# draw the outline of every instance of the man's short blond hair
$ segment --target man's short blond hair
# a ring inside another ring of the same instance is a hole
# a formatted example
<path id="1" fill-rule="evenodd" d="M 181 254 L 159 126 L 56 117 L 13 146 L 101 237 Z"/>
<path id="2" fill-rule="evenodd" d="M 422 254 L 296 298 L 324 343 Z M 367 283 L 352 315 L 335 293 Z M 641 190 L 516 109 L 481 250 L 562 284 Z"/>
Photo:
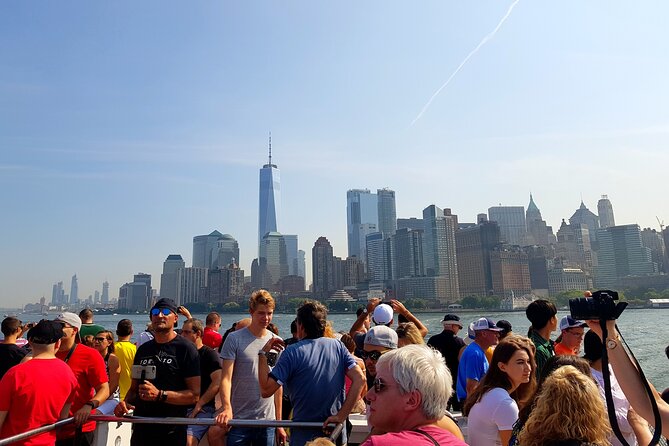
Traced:
<path id="1" fill-rule="evenodd" d="M 267 290 L 261 289 L 252 293 L 252 294 L 249 300 L 249 310 L 254 312 L 258 305 L 267 305 L 272 311 L 275 307 L 275 302 L 273 298 Z"/>

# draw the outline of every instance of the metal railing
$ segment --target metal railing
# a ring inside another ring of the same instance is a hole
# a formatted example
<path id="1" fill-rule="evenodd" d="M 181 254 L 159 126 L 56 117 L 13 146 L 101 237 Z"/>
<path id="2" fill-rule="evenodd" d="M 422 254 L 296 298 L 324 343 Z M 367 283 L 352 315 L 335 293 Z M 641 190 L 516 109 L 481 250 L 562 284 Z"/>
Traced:
<path id="1" fill-rule="evenodd" d="M 169 425 L 189 425 L 212 426 L 217 425 L 215 419 L 211 418 L 150 417 L 137 417 L 133 416 L 121 417 L 98 415 L 91 415 L 88 420 L 99 422 L 114 422 L 121 423 Z M 227 424 L 232 427 L 276 427 L 320 429 L 324 424 L 320 422 L 305 422 L 285 420 L 250 420 L 232 419 Z M 36 428 L 20 434 L 0 440 L 0 446 L 8 445 L 44 433 L 49 432 L 74 422 L 74 418 L 70 417 L 59 421 L 55 423 Z M 333 442 L 340 436 L 345 424 L 343 423 L 336 424 L 332 423 L 333 429 L 332 433 L 327 437 Z"/>

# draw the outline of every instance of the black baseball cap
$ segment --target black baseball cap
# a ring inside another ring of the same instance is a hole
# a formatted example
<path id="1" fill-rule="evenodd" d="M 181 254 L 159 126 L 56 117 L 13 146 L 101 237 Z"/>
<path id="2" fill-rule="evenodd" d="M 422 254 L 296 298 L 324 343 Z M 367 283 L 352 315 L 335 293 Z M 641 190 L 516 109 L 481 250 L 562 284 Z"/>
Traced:
<path id="1" fill-rule="evenodd" d="M 57 321 L 46 320 L 42 320 L 28 331 L 27 338 L 31 343 L 45 345 L 54 344 L 63 337 L 63 324 Z"/>
<path id="2" fill-rule="evenodd" d="M 159 309 L 167 308 L 175 314 L 178 314 L 177 306 L 176 304 L 172 299 L 168 298 L 161 298 L 156 302 L 152 308 L 152 310 L 156 308 Z"/>

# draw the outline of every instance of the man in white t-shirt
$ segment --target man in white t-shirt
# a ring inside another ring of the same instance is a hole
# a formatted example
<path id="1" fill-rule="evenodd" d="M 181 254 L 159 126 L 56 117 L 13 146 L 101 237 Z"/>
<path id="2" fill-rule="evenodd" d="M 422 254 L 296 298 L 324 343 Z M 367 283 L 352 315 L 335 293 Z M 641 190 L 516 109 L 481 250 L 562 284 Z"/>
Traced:
<path id="1" fill-rule="evenodd" d="M 249 303 L 251 322 L 249 326 L 231 333 L 227 337 L 222 347 L 220 355 L 222 362 L 222 378 L 220 390 L 221 406 L 215 420 L 224 427 L 214 426 L 210 429 L 209 440 L 212 446 L 223 445 L 223 438 L 228 423 L 232 418 L 239 419 L 281 419 L 282 391 L 277 392 L 274 397 L 262 398 L 258 381 L 258 353 L 268 340 L 276 336 L 266 328 L 272 320 L 275 305 L 273 297 L 265 290 L 258 290 L 252 294 Z M 275 428 L 247 428 L 233 427 L 227 432 L 226 445 L 231 446 L 253 445 L 260 444 L 271 446 L 275 443 Z M 279 444 L 284 444 L 286 437 L 284 428 L 277 428 L 276 434 Z"/>

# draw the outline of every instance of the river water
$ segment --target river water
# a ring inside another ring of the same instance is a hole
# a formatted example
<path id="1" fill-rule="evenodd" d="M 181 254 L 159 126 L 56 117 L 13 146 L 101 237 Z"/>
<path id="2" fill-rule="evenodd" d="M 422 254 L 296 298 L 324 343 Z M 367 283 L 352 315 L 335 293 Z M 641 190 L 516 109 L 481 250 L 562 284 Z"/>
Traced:
<path id="1" fill-rule="evenodd" d="M 618 320 L 618 325 L 626 341 L 642 367 L 647 377 L 660 392 L 669 386 L 669 361 L 663 352 L 669 343 L 669 309 L 627 309 Z M 482 314 L 478 312 L 462 311 L 458 313 L 465 325 L 482 316 L 490 317 L 494 320 L 505 319 L 511 323 L 516 334 L 526 335 L 529 324 L 523 312 L 494 312 Z M 135 328 L 135 338 L 142 331 L 149 320 L 147 314 L 136 314 L 132 315 L 97 315 L 94 322 L 114 331 L 119 320 L 126 317 L 132 320 Z M 428 337 L 442 330 L 441 322 L 444 313 L 421 313 L 416 315 L 430 331 Z M 355 320 L 355 314 L 333 314 L 329 316 L 336 331 L 348 331 Z M 279 329 L 280 335 L 284 338 L 290 337 L 290 324 L 295 314 L 275 314 L 273 320 Z M 241 314 L 222 314 L 222 323 L 221 332 L 223 332 L 235 322 L 245 316 Z M 207 315 L 194 313 L 194 317 L 204 320 Z M 558 312 L 558 319 L 568 313 Z M 183 323 L 183 316 L 178 322 Z"/>

